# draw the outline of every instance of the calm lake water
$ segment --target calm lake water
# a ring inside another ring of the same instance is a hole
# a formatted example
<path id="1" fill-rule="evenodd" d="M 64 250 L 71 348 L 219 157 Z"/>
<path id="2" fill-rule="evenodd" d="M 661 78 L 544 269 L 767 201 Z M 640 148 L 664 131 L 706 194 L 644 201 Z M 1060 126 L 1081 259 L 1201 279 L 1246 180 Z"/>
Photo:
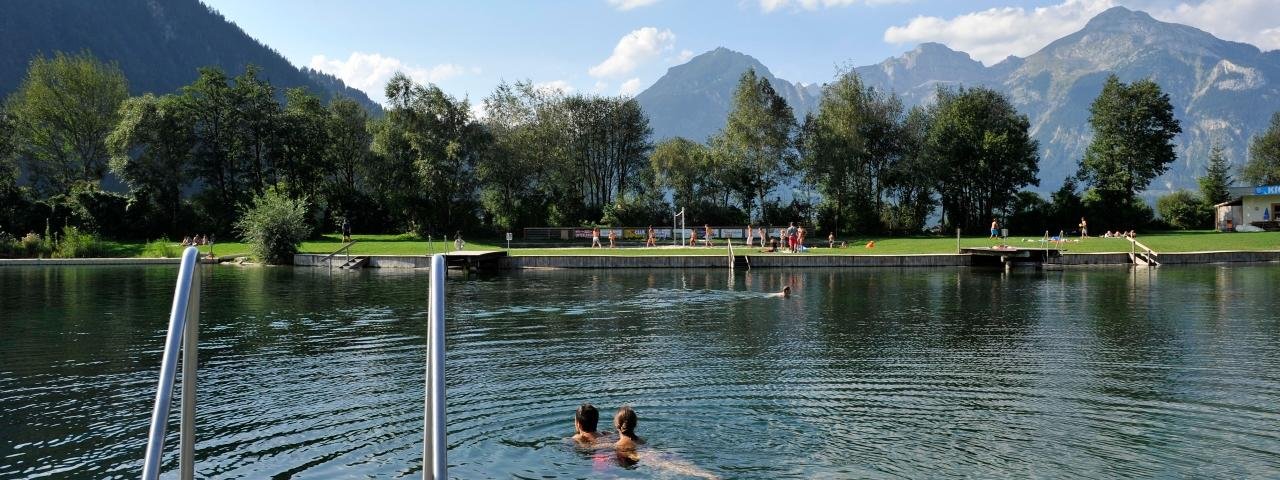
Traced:
<path id="1" fill-rule="evenodd" d="M 592 401 L 607 418 L 622 404 L 635 406 L 647 450 L 671 462 L 696 466 L 726 478 L 1154 477 L 1275 478 L 1280 474 L 1280 269 L 1274 266 L 1084 268 L 1045 272 L 962 269 L 755 271 L 621 271 L 517 272 L 489 279 L 450 275 L 447 373 L 450 475 L 459 478 L 680 478 L 655 461 L 622 468 L 606 453 L 581 452 L 568 445 L 574 407 Z M 425 272 L 369 271 L 329 275 L 325 269 L 219 267 L 204 272 L 197 476 L 208 478 L 394 478 L 420 475 L 427 276 Z M 0 478 L 136 478 L 139 473 L 176 267 L 102 267 L 98 268 L 0 268 Z M 166 469 L 176 469 L 176 409 Z M 791 300 L 764 297 L 786 283 L 796 290 Z"/>

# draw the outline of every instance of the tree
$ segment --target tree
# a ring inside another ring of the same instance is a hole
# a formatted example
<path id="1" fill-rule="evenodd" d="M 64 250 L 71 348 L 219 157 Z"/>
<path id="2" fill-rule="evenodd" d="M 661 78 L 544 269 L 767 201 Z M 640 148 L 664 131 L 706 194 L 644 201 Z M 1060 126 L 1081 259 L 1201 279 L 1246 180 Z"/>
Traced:
<path id="1" fill-rule="evenodd" d="M 741 76 L 735 91 L 725 127 L 712 139 L 715 153 L 731 165 L 730 182 L 739 197 L 744 211 L 751 213 L 756 205 L 763 206 L 767 196 L 786 176 L 796 159 L 792 138 L 795 122 L 791 107 L 776 92 L 767 79 L 758 77 L 751 68 Z M 760 221 L 769 222 L 764 217 L 761 209 Z"/>
<path id="2" fill-rule="evenodd" d="M 451 97 L 434 85 L 420 85 L 400 72 L 389 81 L 386 92 L 390 106 L 385 120 L 375 134 L 375 150 L 393 161 L 392 168 L 411 167 L 412 183 L 404 186 L 417 193 L 401 196 L 401 212 L 410 219 L 410 227 L 421 233 L 467 228 L 476 214 L 476 183 L 475 168 L 488 143 L 483 127 L 471 120 L 468 102 Z"/>
<path id="3" fill-rule="evenodd" d="M 197 197 L 198 212 L 213 231 L 220 233 L 229 232 L 237 215 L 237 208 L 245 199 L 246 186 L 242 178 L 242 166 L 235 156 L 238 118 L 235 99 L 226 75 L 219 68 L 201 68 L 197 79 L 191 84 L 183 87 L 179 98 L 182 106 L 191 124 L 194 146 L 192 150 L 192 168 L 204 187 Z"/>
<path id="4" fill-rule="evenodd" d="M 928 133 L 933 121 L 932 109 L 916 106 L 910 110 L 901 124 L 899 142 L 901 158 L 887 171 L 885 182 L 891 202 L 889 210 L 882 213 L 888 228 L 894 231 L 909 233 L 920 233 L 935 207 L 933 196 L 936 172 L 931 163 L 927 148 Z"/>
<path id="5" fill-rule="evenodd" d="M 157 215 L 151 225 L 180 236 L 178 220 L 182 204 L 182 192 L 192 179 L 191 153 L 195 143 L 191 121 L 179 98 L 171 95 L 160 97 L 148 94 L 126 100 L 120 107 L 120 121 L 108 136 L 106 142 L 111 157 L 110 170 L 130 187 L 131 207 L 137 206 Z"/>
<path id="6" fill-rule="evenodd" d="M 299 244 L 311 233 L 311 228 L 306 221 L 308 207 L 306 198 L 292 199 L 275 187 L 270 187 L 263 194 L 254 196 L 252 205 L 244 209 L 244 214 L 236 223 L 236 229 L 248 246 L 253 256 L 269 264 L 290 264 Z"/>
<path id="7" fill-rule="evenodd" d="M 1190 191 L 1183 189 L 1161 197 L 1157 201 L 1157 209 L 1160 215 L 1169 225 L 1179 229 L 1199 228 L 1211 225 L 1213 216 L 1208 206 L 1198 197 Z"/>
<path id="8" fill-rule="evenodd" d="M 797 142 L 801 155 L 800 165 L 805 174 L 806 181 L 817 186 L 824 199 L 824 211 L 829 211 L 832 218 L 830 228 L 842 231 L 880 231 L 885 194 L 895 165 L 902 153 L 902 105 L 896 96 L 885 94 L 864 85 L 856 73 L 850 69 L 826 87 L 816 116 L 807 116 Z"/>
<path id="9" fill-rule="evenodd" d="M 945 216 L 949 224 L 970 231 L 982 231 L 993 216 L 1006 210 L 1015 193 L 1027 185 L 1038 185 L 1038 143 L 1029 136 L 1029 120 L 1018 112 L 1004 95 L 986 88 L 960 89 L 954 90 L 940 89 L 937 103 L 926 141 L 929 168 L 935 173 L 936 189 L 940 193 Z"/>
<path id="10" fill-rule="evenodd" d="M 604 208 L 629 190 L 642 189 L 647 186 L 640 183 L 629 183 L 643 169 L 653 145 L 648 141 L 652 131 L 637 101 L 632 98 L 617 97 L 613 98 L 577 95 L 565 98 L 570 153 L 582 175 L 584 203 L 588 210 L 587 214 L 594 219 L 599 218 Z"/>
<path id="11" fill-rule="evenodd" d="M 1280 184 L 1280 111 L 1272 115 L 1270 124 L 1266 131 L 1254 136 L 1250 142 L 1249 159 L 1240 174 L 1243 180 L 1253 185 L 1273 185 Z"/>
<path id="12" fill-rule="evenodd" d="M 369 129 L 370 118 L 368 112 L 357 102 L 349 98 L 339 97 L 330 102 L 324 123 L 325 137 L 329 140 L 323 149 L 325 171 L 321 173 L 325 176 L 324 199 L 331 211 L 345 217 L 355 213 L 359 206 L 368 202 L 357 200 L 366 198 L 372 186 L 368 180 L 371 176 L 371 153 L 372 135 Z"/>
<path id="13" fill-rule="evenodd" d="M 1137 193 L 1146 189 L 1152 180 L 1164 173 L 1176 158 L 1172 139 L 1181 131 L 1168 95 L 1162 92 L 1158 84 L 1150 80 L 1142 80 L 1127 84 L 1121 83 L 1116 75 L 1110 75 L 1090 109 L 1090 124 L 1095 134 L 1080 164 L 1079 177 L 1096 190 L 1103 201 L 1115 207 L 1124 207 L 1138 201 Z"/>
<path id="14" fill-rule="evenodd" d="M 561 123 L 560 106 L 564 96 L 557 90 L 548 90 L 535 87 L 531 81 L 512 84 L 503 82 L 484 100 L 485 126 L 493 142 L 477 167 L 477 174 L 481 183 L 481 201 L 494 227 L 509 231 L 519 226 L 547 225 L 548 206 L 564 203 L 562 193 L 570 188 L 550 181 L 554 165 L 567 163 L 566 133 Z"/>
<path id="15" fill-rule="evenodd" d="M 292 88 L 285 91 L 286 102 L 278 122 L 278 148 L 280 152 L 274 165 L 277 181 L 283 183 L 290 197 L 302 197 L 317 198 L 320 192 L 325 171 L 334 168 L 325 162 L 330 159 L 326 151 L 331 142 L 327 123 L 329 114 L 319 97 L 302 88 Z"/>
<path id="16" fill-rule="evenodd" d="M 105 140 L 118 121 L 118 107 L 128 96 L 126 79 L 117 65 L 100 62 L 88 53 L 69 55 L 58 52 L 51 59 L 40 55 L 32 59 L 26 76 L 18 89 L 7 100 L 8 115 L 13 126 L 13 138 L 17 153 L 29 166 L 34 186 L 44 195 L 67 193 L 75 183 L 98 183 L 107 170 L 108 158 Z"/>
<path id="17" fill-rule="evenodd" d="M 1229 187 L 1233 180 L 1230 174 L 1230 164 L 1227 159 L 1222 145 L 1215 142 L 1211 149 L 1209 160 L 1205 175 L 1198 179 L 1201 197 L 1204 203 L 1210 206 L 1230 200 Z"/>

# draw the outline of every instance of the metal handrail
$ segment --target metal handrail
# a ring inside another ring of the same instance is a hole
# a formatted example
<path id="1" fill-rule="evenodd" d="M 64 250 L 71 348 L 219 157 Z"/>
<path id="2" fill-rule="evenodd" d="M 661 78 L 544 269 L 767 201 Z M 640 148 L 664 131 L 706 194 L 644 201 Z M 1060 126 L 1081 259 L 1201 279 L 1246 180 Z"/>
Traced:
<path id="1" fill-rule="evenodd" d="M 423 480 L 448 479 L 446 455 L 447 451 L 446 434 L 444 365 L 445 359 L 445 340 L 444 329 L 446 256 L 442 254 L 432 255 L 429 283 L 428 343 L 425 386 L 424 419 Z"/>
<path id="2" fill-rule="evenodd" d="M 196 382 L 200 293 L 200 283 L 197 276 L 199 265 L 199 253 L 197 247 L 188 247 L 183 252 L 175 288 L 155 401 L 151 420 L 142 476 L 144 480 L 158 479 L 176 371 L 180 347 L 182 358 L 182 379 L 180 441 L 180 479 L 194 479 L 194 459 Z"/>
<path id="3" fill-rule="evenodd" d="M 332 266 L 332 258 L 340 253 L 347 252 L 345 255 L 345 261 L 349 261 L 350 257 L 349 250 L 351 246 L 358 242 L 357 240 L 353 240 L 346 243 L 337 250 L 330 254 L 322 258 L 321 257 L 321 261 L 327 261 L 328 266 L 331 270 Z"/>

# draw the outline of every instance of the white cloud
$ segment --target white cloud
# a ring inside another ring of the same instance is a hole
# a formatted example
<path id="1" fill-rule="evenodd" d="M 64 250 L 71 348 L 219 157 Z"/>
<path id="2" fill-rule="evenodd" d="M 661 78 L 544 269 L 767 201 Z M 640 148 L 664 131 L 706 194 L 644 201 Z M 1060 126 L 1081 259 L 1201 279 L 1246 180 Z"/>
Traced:
<path id="1" fill-rule="evenodd" d="M 686 49 L 680 52 L 677 58 L 678 63 L 684 63 L 690 60 L 694 56 L 694 52 L 690 50 Z"/>
<path id="2" fill-rule="evenodd" d="M 639 78 L 632 78 L 620 84 L 619 95 L 626 96 L 633 96 L 641 91 L 641 83 Z"/>
<path id="3" fill-rule="evenodd" d="M 661 0 L 608 0 L 608 3 L 620 11 L 625 11 L 633 9 L 652 5 Z"/>
<path id="4" fill-rule="evenodd" d="M 856 5 L 877 5 L 893 3 L 907 3 L 914 0 L 759 0 L 759 4 L 762 11 L 769 13 L 788 7 L 795 9 L 816 10 L 820 8 L 825 8 L 846 7 Z"/>
<path id="5" fill-rule="evenodd" d="M 534 86 L 535 89 L 549 92 L 558 91 L 564 94 L 571 94 L 577 90 L 568 82 L 564 80 L 554 80 L 552 81 L 535 83 Z"/>
<path id="6" fill-rule="evenodd" d="M 1165 21 L 1187 24 L 1199 28 L 1224 39 L 1251 43 L 1265 50 L 1280 49 L 1280 7 L 1275 0 L 1204 0 L 1199 2 L 1183 2 L 1171 7 L 1158 7 L 1148 10 L 1155 18 Z"/>
<path id="7" fill-rule="evenodd" d="M 604 81 L 596 81 L 592 89 L 593 93 L 601 94 L 605 92 L 609 87 L 609 83 Z"/>
<path id="8" fill-rule="evenodd" d="M 1002 7 L 964 14 L 950 19 L 928 16 L 918 16 L 903 26 L 892 26 L 884 32 L 884 41 L 898 44 L 928 42 L 938 42 L 969 54 L 974 58 L 990 65 L 1010 55 L 1026 56 L 1038 50 L 1054 40 L 1079 30 L 1090 18 L 1114 5 L 1113 0 L 1066 0 L 1061 4 L 1031 9 L 1019 7 Z"/>
<path id="9" fill-rule="evenodd" d="M 1274 0 L 1199 0 L 1174 3 L 1166 0 L 1064 0 L 1058 4 L 1030 9 L 1019 7 L 1002 7 L 973 12 L 946 19 L 932 16 L 918 16 L 904 25 L 891 27 L 884 32 L 884 40 L 891 43 L 902 44 L 932 41 L 943 43 L 954 49 L 969 53 L 972 57 L 989 65 L 1011 55 L 1025 56 L 1035 52 L 1052 41 L 1081 29 L 1094 16 L 1112 7 L 1122 5 L 1130 9 L 1146 11 L 1159 20 L 1190 25 L 1225 39 L 1250 43 L 1266 50 L 1280 48 L 1280 10 Z"/>
<path id="10" fill-rule="evenodd" d="M 654 27 L 644 27 L 631 32 L 620 39 L 610 56 L 600 63 L 590 68 L 587 72 L 593 77 L 617 78 L 627 75 L 643 64 L 659 57 L 663 52 L 672 50 L 677 36 L 668 29 L 660 30 Z"/>
<path id="11" fill-rule="evenodd" d="M 375 99 L 384 99 L 384 91 L 387 81 L 397 72 L 402 72 L 419 83 L 437 83 L 463 75 L 481 73 L 478 67 L 465 67 L 460 65 L 448 63 L 425 67 L 408 64 L 399 59 L 375 53 L 354 52 L 346 59 L 331 59 L 323 55 L 314 55 L 309 64 L 310 68 L 334 75 L 350 86 L 363 91 Z"/>

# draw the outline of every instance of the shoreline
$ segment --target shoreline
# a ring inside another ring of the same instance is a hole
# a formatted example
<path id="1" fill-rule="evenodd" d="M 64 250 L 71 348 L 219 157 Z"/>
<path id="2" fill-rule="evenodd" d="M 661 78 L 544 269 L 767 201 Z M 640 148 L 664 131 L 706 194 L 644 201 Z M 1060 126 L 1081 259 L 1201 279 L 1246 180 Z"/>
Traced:
<path id="1" fill-rule="evenodd" d="M 627 256 L 566 254 L 562 255 L 531 255 L 507 256 L 500 259 L 499 270 L 546 269 L 680 268 L 726 268 L 730 261 L 727 255 L 665 255 Z M 971 254 L 919 254 L 841 255 L 796 254 L 792 255 L 745 255 L 752 268 L 855 268 L 878 267 L 913 268 L 991 266 Z M 1162 265 L 1188 265 L 1242 263 L 1280 263 L 1280 250 L 1227 250 L 1215 251 L 1164 253 L 1157 256 Z M 178 258 L 109 258 L 25 259 L 0 259 L 0 267 L 13 266 L 95 266 L 118 265 L 178 265 Z M 1134 265 L 1128 253 L 1063 253 L 1057 260 L 1046 265 L 1067 267 L 1097 265 Z M 392 255 L 361 255 L 370 259 L 367 268 L 415 269 L 429 267 L 430 256 Z M 322 254 L 295 254 L 293 267 L 326 267 Z"/>

